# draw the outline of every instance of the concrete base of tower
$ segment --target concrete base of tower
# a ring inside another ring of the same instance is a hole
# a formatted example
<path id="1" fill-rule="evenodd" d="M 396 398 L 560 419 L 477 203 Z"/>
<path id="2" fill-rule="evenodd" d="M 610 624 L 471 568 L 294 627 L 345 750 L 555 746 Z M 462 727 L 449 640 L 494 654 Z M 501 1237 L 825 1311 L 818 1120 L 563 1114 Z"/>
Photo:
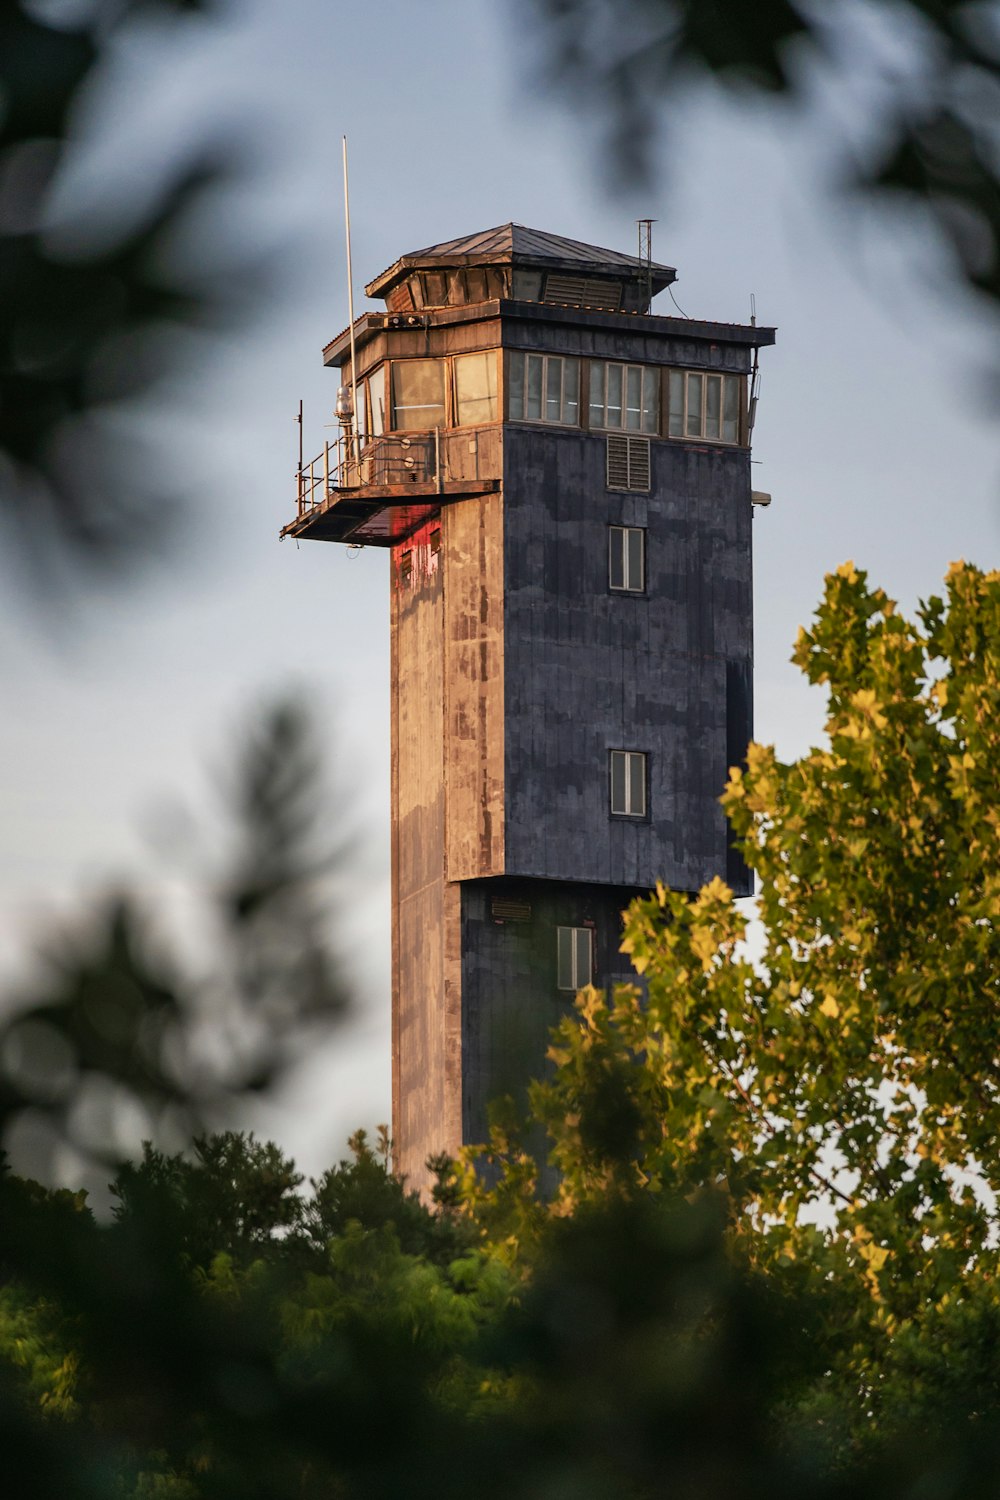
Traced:
<path id="1" fill-rule="evenodd" d="M 545 1076 L 551 1029 L 572 1010 L 576 990 L 589 981 L 600 987 L 637 980 L 625 956 L 619 952 L 624 908 L 640 891 L 617 886 L 505 877 L 454 883 L 441 882 L 421 892 L 420 921 L 401 925 L 394 958 L 393 1136 L 395 1166 L 411 1186 L 427 1193 L 434 1181 L 427 1159 L 488 1140 L 490 1104 L 507 1095 L 523 1110 L 530 1081 Z"/>
<path id="2" fill-rule="evenodd" d="M 462 883 L 462 1131 L 464 1144 L 484 1142 L 488 1137 L 490 1104 L 502 1096 L 511 1096 L 519 1108 L 525 1106 L 529 1081 L 543 1077 L 551 1066 L 546 1059 L 552 1028 L 572 1010 L 577 988 L 588 981 L 601 988 L 638 979 L 626 956 L 619 951 L 624 908 L 642 891 L 593 884 L 506 878 Z"/>

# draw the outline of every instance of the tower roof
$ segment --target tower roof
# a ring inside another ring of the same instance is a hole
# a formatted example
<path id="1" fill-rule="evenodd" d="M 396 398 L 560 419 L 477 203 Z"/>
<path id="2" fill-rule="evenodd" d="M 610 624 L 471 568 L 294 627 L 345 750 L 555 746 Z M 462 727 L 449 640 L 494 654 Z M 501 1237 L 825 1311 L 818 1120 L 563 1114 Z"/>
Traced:
<path id="1" fill-rule="evenodd" d="M 512 223 L 506 224 L 407 253 L 365 287 L 369 298 L 383 297 L 412 270 L 427 267 L 461 267 L 506 264 L 551 271 L 644 280 L 650 270 L 654 295 L 677 279 L 674 268 L 654 262 L 649 269 L 638 257 Z"/>

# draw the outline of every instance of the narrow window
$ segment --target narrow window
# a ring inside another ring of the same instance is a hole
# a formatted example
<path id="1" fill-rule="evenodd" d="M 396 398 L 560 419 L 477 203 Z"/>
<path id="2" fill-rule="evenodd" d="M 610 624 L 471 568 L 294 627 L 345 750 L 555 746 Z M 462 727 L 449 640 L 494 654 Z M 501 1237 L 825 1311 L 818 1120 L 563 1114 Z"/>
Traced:
<path id="1" fill-rule="evenodd" d="M 366 431 L 368 439 L 374 439 L 383 435 L 385 423 L 384 400 L 385 385 L 384 366 L 380 367 L 370 375 L 365 383 L 365 390 L 367 394 L 367 424 Z M 364 404 L 365 391 L 359 391 L 359 408 Z M 363 417 L 359 409 L 359 419 Z"/>
<path id="2" fill-rule="evenodd" d="M 645 572 L 644 567 L 645 533 L 644 528 L 611 526 L 609 530 L 609 585 L 612 590 L 641 593 L 645 592 Z"/>
<path id="3" fill-rule="evenodd" d="M 508 362 L 508 420 L 539 422 L 578 427 L 580 419 L 579 399 L 580 373 L 579 359 L 511 351 Z"/>
<path id="4" fill-rule="evenodd" d="M 672 437 L 688 437 L 733 444 L 740 441 L 740 416 L 742 376 L 673 370 L 669 373 L 668 386 L 669 407 L 668 434 Z"/>
<path id="5" fill-rule="evenodd" d="M 460 356 L 454 359 L 455 423 L 460 426 L 477 425 L 497 421 L 497 355 L 491 351 Z"/>
<path id="6" fill-rule="evenodd" d="M 610 754 L 610 797 L 612 814 L 625 817 L 642 818 L 646 817 L 646 768 L 647 758 L 644 752 L 612 750 Z"/>
<path id="7" fill-rule="evenodd" d="M 398 430 L 427 430 L 445 425 L 445 370 L 443 361 L 434 359 L 412 359 L 392 363 L 392 401 L 393 429 Z"/>
<path id="8" fill-rule="evenodd" d="M 576 991 L 592 983 L 592 929 L 585 927 L 561 927 L 557 928 L 557 985 L 560 990 Z"/>
<path id="9" fill-rule="evenodd" d="M 656 435 L 659 429 L 659 370 L 647 366 L 592 362 L 590 368 L 589 420 L 591 429 L 624 430 Z"/>

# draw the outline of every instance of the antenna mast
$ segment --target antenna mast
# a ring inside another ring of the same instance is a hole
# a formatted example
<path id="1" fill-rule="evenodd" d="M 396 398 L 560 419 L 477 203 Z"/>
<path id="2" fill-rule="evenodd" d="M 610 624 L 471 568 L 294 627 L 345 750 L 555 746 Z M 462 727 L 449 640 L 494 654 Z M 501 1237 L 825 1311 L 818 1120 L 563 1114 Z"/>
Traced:
<path id="1" fill-rule="evenodd" d="M 355 461 L 360 467 L 360 447 L 357 414 L 357 383 L 353 291 L 353 284 L 348 177 L 348 153 L 346 133 L 342 138 L 343 152 L 343 168 L 348 294 L 350 335 L 352 412 L 351 426 Z"/>
<path id="2" fill-rule="evenodd" d="M 651 305 L 653 295 L 652 286 L 652 225 L 658 221 L 652 219 L 637 219 L 639 238 L 639 258 L 640 264 L 645 270 L 648 305 Z"/>

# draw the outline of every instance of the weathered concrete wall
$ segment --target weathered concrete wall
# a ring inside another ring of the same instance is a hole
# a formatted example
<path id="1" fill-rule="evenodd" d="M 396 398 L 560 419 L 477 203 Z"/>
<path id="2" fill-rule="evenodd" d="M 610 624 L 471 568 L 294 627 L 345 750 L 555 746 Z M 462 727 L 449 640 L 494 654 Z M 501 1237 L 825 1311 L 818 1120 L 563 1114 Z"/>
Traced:
<path id="1" fill-rule="evenodd" d="M 395 1165 L 418 1187 L 426 1186 L 425 1160 L 429 1154 L 457 1147 L 461 1138 L 461 1017 L 458 891 L 445 883 L 443 573 L 426 543 L 415 548 L 411 577 L 400 577 L 400 553 L 393 556 L 391 601 L 393 976 L 393 1137 L 396 1144 Z"/>
<path id="2" fill-rule="evenodd" d="M 451 882 L 501 874 L 504 866 L 504 595 L 503 502 L 499 494 L 448 506 L 442 516 L 442 556 L 444 560 L 444 769 L 446 875 Z"/>

